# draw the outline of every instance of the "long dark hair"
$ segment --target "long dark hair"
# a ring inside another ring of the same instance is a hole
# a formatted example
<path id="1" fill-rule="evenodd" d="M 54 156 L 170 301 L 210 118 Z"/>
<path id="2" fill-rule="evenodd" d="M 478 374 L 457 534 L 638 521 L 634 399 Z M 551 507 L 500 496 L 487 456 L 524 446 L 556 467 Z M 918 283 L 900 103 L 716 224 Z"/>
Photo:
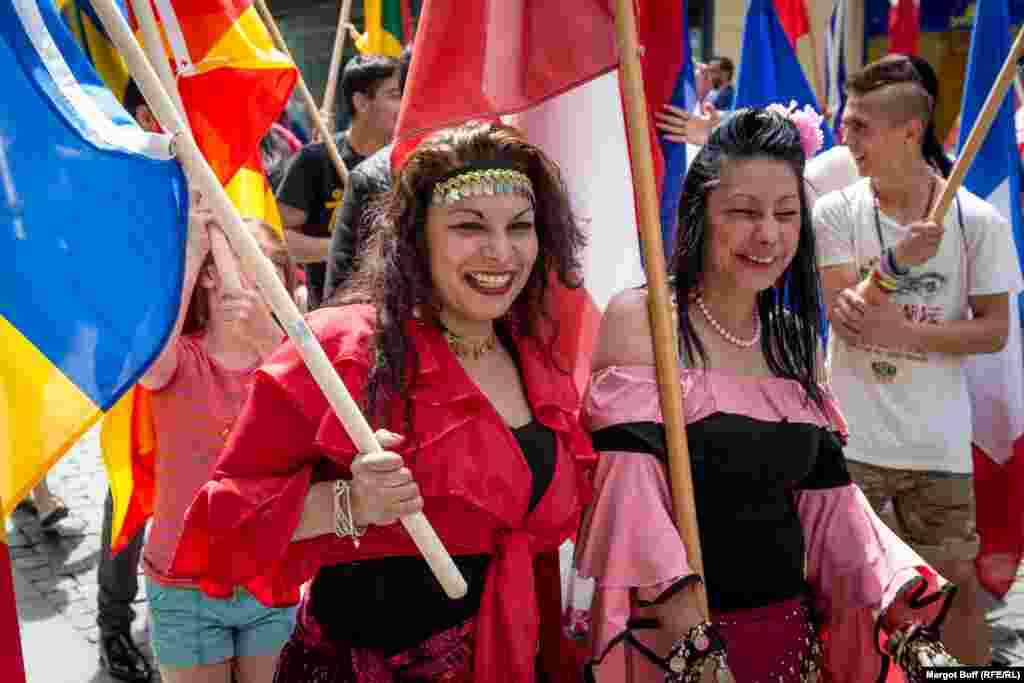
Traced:
<path id="1" fill-rule="evenodd" d="M 502 321 L 523 336 L 535 339 L 554 367 L 560 367 L 553 351 L 558 323 L 544 309 L 551 276 L 571 289 L 582 285 L 580 254 L 586 240 L 573 216 L 564 184 L 556 166 L 536 147 L 528 143 L 516 129 L 498 123 L 473 122 L 440 131 L 420 143 L 401 168 L 391 190 L 382 198 L 359 268 L 339 297 L 339 304 L 369 302 L 376 308 L 375 352 L 366 392 L 366 412 L 378 423 L 390 416 L 383 409 L 391 397 L 408 395 L 409 382 L 418 370 L 418 359 L 403 329 L 419 310 L 423 316 L 433 316 L 436 294 L 431 275 L 425 226 L 434 183 L 453 170 L 470 165 L 499 163 L 525 173 L 531 180 L 535 196 L 535 222 L 539 245 L 538 256 L 526 285 Z M 406 428 L 411 421 L 411 403 L 406 403 Z"/>
<path id="2" fill-rule="evenodd" d="M 771 159 L 787 163 L 796 174 L 800 203 L 800 234 L 795 256 L 783 274 L 780 285 L 757 293 L 757 306 L 762 328 L 761 346 L 770 370 L 777 376 L 799 381 L 810 399 L 823 409 L 824 403 L 819 384 L 818 354 L 821 298 L 815 256 L 815 240 L 804 184 L 805 157 L 798 128 L 782 115 L 759 109 L 740 109 L 716 128 L 691 165 L 684 181 L 679 217 L 680 232 L 672 259 L 673 286 L 679 311 L 680 351 L 691 365 L 697 359 L 706 364 L 706 352 L 690 321 L 690 304 L 701 286 L 708 233 L 708 194 L 719 179 L 726 164 L 740 160 Z"/>

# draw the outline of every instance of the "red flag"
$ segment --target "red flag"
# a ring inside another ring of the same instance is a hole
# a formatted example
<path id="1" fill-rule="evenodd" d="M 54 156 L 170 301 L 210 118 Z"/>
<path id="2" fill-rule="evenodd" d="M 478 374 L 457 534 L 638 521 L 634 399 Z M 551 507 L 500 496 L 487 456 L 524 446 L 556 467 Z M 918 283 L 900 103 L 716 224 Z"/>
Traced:
<path id="1" fill-rule="evenodd" d="M 25 683 L 26 679 L 15 595 L 13 582 L 12 569 L 3 519 L 0 519 L 0 671 L 5 672 L 5 679 L 13 683 Z"/>
<path id="2" fill-rule="evenodd" d="M 888 27 L 889 33 L 889 52 L 915 55 L 919 54 L 920 18 L 919 0 L 890 0 L 890 10 Z"/>
<path id="3" fill-rule="evenodd" d="M 397 127 L 393 167 L 398 168 L 420 134 L 474 119 L 491 119 L 527 109 L 615 68 L 618 61 L 613 13 L 608 0 L 484 0 L 468 3 L 457 0 L 426 0 L 421 12 L 414 52 Z"/>
<path id="4" fill-rule="evenodd" d="M 810 23 L 804 0 L 774 0 L 775 8 L 781 24 L 794 48 L 799 38 L 810 33 Z"/>

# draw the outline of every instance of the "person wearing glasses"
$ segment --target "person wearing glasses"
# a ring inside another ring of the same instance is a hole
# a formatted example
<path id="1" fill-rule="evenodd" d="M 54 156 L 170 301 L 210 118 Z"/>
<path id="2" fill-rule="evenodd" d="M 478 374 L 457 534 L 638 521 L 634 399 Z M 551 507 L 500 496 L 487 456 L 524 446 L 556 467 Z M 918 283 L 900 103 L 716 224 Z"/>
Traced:
<path id="1" fill-rule="evenodd" d="M 846 80 L 847 103 L 841 120 L 844 140 L 862 178 L 848 187 L 826 194 L 813 206 L 823 292 L 831 329 L 829 348 L 831 382 L 852 430 L 846 451 L 850 473 L 878 512 L 891 502 L 898 532 L 932 567 L 961 588 L 944 627 L 944 641 L 952 654 L 967 664 L 990 664 L 990 631 L 985 621 L 986 601 L 973 564 L 979 547 L 976 531 L 971 452 L 971 412 L 964 365 L 971 355 L 998 352 L 1008 341 L 1010 300 L 1022 288 L 1010 226 L 992 206 L 962 188 L 939 224 L 927 218 L 945 187 L 949 164 L 935 136 L 933 118 L 937 86 L 925 62 L 897 54 L 872 63 Z"/>

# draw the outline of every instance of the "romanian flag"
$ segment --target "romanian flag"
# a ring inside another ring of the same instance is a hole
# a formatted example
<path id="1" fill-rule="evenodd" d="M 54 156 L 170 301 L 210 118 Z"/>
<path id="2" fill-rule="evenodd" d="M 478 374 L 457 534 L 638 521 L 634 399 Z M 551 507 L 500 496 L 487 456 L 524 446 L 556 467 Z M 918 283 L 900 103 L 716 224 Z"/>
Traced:
<path id="1" fill-rule="evenodd" d="M 7 265 L 0 267 L 0 345 L 7 357 L 0 370 L 0 517 L 5 517 L 73 443 L 127 392 L 160 351 L 178 314 L 187 224 L 187 194 L 184 176 L 171 155 L 170 137 L 142 132 L 98 78 L 51 3 L 19 0 L 0 4 L 0 68 L 4 72 L 7 104 L 0 113 L 0 250 Z"/>
<path id="2" fill-rule="evenodd" d="M 406 35 L 404 18 L 410 14 L 407 4 L 408 0 L 364 0 L 364 21 L 365 31 L 356 42 L 356 48 L 363 54 L 378 54 L 396 57 L 400 55 L 404 44 L 410 36 Z"/>

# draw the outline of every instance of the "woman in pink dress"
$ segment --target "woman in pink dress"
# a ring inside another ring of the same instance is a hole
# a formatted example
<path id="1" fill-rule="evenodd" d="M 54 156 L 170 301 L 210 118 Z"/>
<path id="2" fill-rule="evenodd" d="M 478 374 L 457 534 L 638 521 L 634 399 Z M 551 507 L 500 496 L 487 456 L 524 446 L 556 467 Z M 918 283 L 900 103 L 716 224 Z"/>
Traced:
<path id="1" fill-rule="evenodd" d="M 880 522 L 847 473 L 842 450 L 846 427 L 823 377 L 818 335 L 820 305 L 813 233 L 803 182 L 805 154 L 814 150 L 814 129 L 791 112 L 742 109 L 716 129 L 691 166 L 684 184 L 679 234 L 672 265 L 687 430 L 711 622 L 703 622 L 693 590 L 703 579 L 694 572 L 676 529 L 666 472 L 666 446 L 647 319 L 646 292 L 640 288 L 617 295 L 605 313 L 582 415 L 600 455 L 593 502 L 584 520 L 576 553 L 577 583 L 592 601 L 576 598 L 571 613 L 576 634 L 588 633 L 592 656 L 587 669 L 601 681 L 692 681 L 729 671 L 736 681 L 875 680 L 902 667 L 919 676 L 921 662 L 947 663 L 937 629 L 954 590 Z M 880 654 L 879 643 L 899 654 L 897 668 Z"/>

